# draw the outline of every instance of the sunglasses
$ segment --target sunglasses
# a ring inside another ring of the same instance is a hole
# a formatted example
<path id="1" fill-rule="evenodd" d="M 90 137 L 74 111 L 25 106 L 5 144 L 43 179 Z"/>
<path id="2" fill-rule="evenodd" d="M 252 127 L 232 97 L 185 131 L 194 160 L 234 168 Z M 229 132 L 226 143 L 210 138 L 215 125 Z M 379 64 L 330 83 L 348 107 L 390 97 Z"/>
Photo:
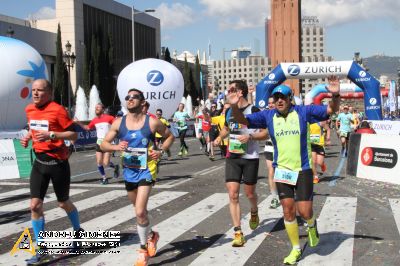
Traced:
<path id="1" fill-rule="evenodd" d="M 237 89 L 234 87 L 232 87 L 228 89 L 228 93 L 232 93 L 237 92 Z"/>
<path id="2" fill-rule="evenodd" d="M 162 113 L 156 113 L 156 115 L 162 116 Z"/>
<path id="3" fill-rule="evenodd" d="M 125 97 L 125 101 L 126 101 L 135 100 L 133 99 L 141 100 L 142 96 L 141 98 L 141 95 L 137 94 L 132 94 L 134 95 L 128 95 Z"/>
<path id="4" fill-rule="evenodd" d="M 275 101 L 277 101 L 279 99 L 287 100 L 289 97 L 281 93 L 277 93 L 273 95 L 274 102 Z"/>

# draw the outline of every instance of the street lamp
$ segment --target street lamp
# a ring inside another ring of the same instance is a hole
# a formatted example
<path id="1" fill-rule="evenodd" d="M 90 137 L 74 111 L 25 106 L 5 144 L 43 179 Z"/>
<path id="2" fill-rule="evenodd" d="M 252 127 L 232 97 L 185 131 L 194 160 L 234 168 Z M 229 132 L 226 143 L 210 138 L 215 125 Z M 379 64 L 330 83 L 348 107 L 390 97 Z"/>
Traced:
<path id="1" fill-rule="evenodd" d="M 68 69 L 68 110 L 70 117 L 71 115 L 71 96 L 70 94 L 71 90 L 70 71 L 74 66 L 76 57 L 74 53 L 72 52 L 71 54 L 71 49 L 72 45 L 71 45 L 68 40 L 65 46 L 66 49 L 64 53 L 63 58 L 64 62 Z"/>
<path id="2" fill-rule="evenodd" d="M 144 13 L 155 12 L 155 9 L 147 9 L 143 10 L 145 11 L 135 12 L 134 6 L 132 6 L 132 55 L 133 63 L 135 60 L 135 19 L 134 21 L 135 14 L 140 14 Z"/>

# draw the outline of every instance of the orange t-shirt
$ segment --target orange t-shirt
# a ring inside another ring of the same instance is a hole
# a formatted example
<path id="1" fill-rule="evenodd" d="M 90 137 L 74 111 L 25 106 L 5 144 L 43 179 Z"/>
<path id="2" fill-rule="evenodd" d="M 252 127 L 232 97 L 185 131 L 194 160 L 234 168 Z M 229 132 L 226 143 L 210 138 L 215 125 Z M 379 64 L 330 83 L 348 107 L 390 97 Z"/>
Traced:
<path id="1" fill-rule="evenodd" d="M 29 126 L 32 133 L 33 148 L 36 153 L 45 153 L 52 157 L 62 160 L 66 160 L 68 157 L 68 149 L 65 144 L 64 141 L 59 139 L 55 140 L 49 140 L 42 142 L 37 141 L 35 137 L 35 133 L 39 130 L 48 131 L 63 132 L 74 123 L 69 117 L 64 107 L 60 105 L 55 102 L 51 102 L 39 108 L 33 104 L 29 104 L 25 109 Z"/>

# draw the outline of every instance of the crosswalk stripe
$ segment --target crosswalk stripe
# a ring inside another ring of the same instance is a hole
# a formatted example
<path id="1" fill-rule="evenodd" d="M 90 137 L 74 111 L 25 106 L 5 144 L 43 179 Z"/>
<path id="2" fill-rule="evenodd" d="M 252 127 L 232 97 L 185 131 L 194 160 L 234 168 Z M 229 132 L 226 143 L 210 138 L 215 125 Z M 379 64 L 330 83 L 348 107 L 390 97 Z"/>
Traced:
<path id="1" fill-rule="evenodd" d="M 110 212 L 81 224 L 81 227 L 87 231 L 108 230 L 135 217 L 133 206 L 130 204 L 126 206 L 114 211 Z M 187 194 L 187 192 L 168 191 L 164 191 L 154 195 L 150 197 L 148 205 L 148 209 L 149 211 Z M 25 259 L 30 258 L 31 254 L 24 252 L 17 252 L 13 257 L 8 253 L 0 255 L 0 265 L 4 264 L 5 265 L 21 265 L 25 264 Z M 69 228 L 64 231 L 72 231 L 72 228 Z"/>
<path id="2" fill-rule="evenodd" d="M 29 188 L 22 188 L 20 189 L 14 190 L 6 192 L 0 194 L 0 200 L 9 198 L 10 197 L 26 194 L 29 196 L 30 190 Z"/>
<path id="3" fill-rule="evenodd" d="M 393 214 L 397 228 L 400 234 L 400 200 L 398 199 L 389 199 L 389 201 Z"/>
<path id="4" fill-rule="evenodd" d="M 210 247 L 189 265 L 244 265 L 245 263 L 251 256 L 266 237 L 265 232 L 270 232 L 273 228 L 278 220 L 282 217 L 282 208 L 280 207 L 276 209 L 268 209 L 268 205 L 272 199 L 271 195 L 259 204 L 259 211 L 260 225 L 256 230 L 252 231 L 249 226 L 250 212 L 241 220 L 241 224 L 243 232 L 247 241 L 243 247 L 239 248 L 232 247 L 231 242 L 233 233 L 232 229 L 229 230 Z"/>
<path id="5" fill-rule="evenodd" d="M 163 247 L 177 238 L 225 206 L 228 202 L 227 193 L 216 193 L 199 202 L 171 217 L 154 226 L 154 230 L 160 232 L 160 239 L 157 246 L 159 250 Z M 140 247 L 138 235 L 134 234 L 133 238 L 121 244 L 122 245 L 114 250 L 122 251 L 118 254 L 102 254 L 82 265 L 125 265 L 134 263 L 136 259 L 136 250 Z"/>
<path id="6" fill-rule="evenodd" d="M 334 266 L 339 265 L 352 265 L 353 259 L 353 254 L 354 236 L 356 212 L 357 202 L 357 198 L 351 197 L 328 197 L 318 218 L 318 229 L 320 236 L 320 242 L 318 246 L 313 248 L 307 247 L 303 255 L 303 259 L 299 263 L 299 265 L 330 265 Z"/>
<path id="7" fill-rule="evenodd" d="M 0 213 L 3 212 L 12 212 L 27 209 L 29 208 L 30 200 L 31 199 L 27 199 L 25 200 L 19 201 L 11 204 L 3 205 L 5 206 L 0 206 Z M 56 195 L 55 193 L 47 194 L 44 200 L 45 203 L 51 202 L 57 200 Z M 71 196 L 88 191 L 89 190 L 81 189 L 71 189 L 70 192 L 70 196 Z"/>
<path id="8" fill-rule="evenodd" d="M 78 211 L 82 211 L 96 206 L 126 195 L 126 191 L 122 190 L 114 190 L 109 192 L 92 197 L 73 203 L 77 207 Z M 28 221 L 23 222 L 19 223 L 19 221 L 0 225 L 0 238 L 8 236 L 12 234 L 18 233 L 23 231 L 26 227 L 30 228 L 31 224 L 30 218 Z M 46 222 L 48 222 L 61 218 L 65 217 L 66 215 L 65 211 L 59 207 L 46 211 L 45 209 L 45 216 Z"/>

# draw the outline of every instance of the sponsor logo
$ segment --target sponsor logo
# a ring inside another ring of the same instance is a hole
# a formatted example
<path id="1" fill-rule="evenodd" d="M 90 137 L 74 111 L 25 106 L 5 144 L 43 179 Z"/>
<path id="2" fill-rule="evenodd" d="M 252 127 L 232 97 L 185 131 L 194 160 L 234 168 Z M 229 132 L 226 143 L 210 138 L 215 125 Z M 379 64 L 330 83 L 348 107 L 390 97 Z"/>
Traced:
<path id="1" fill-rule="evenodd" d="M 288 68 L 288 73 L 292 76 L 296 76 L 300 74 L 300 68 L 299 66 L 294 64 L 295 65 L 290 65 Z"/>
<path id="2" fill-rule="evenodd" d="M 369 101 L 370 104 L 372 105 L 376 105 L 377 101 L 376 98 L 371 98 Z"/>
<path id="3" fill-rule="evenodd" d="M 310 74 L 324 74 L 341 73 L 342 71 L 341 66 L 306 66 L 305 68 L 305 72 L 303 73 Z"/>
<path id="4" fill-rule="evenodd" d="M 374 105 L 376 106 L 368 106 L 367 105 L 366 110 L 376 110 L 380 109 L 380 106 Z"/>
<path id="5" fill-rule="evenodd" d="M 276 74 L 272 73 L 268 75 L 268 79 L 273 80 L 275 79 L 275 75 Z"/>
<path id="6" fill-rule="evenodd" d="M 359 72 L 359 76 L 363 78 L 366 76 L 366 72 L 362 70 Z"/>
<path id="7" fill-rule="evenodd" d="M 267 84 L 277 84 L 278 82 L 279 81 L 271 80 L 267 80 L 262 83 Z"/>
<path id="8" fill-rule="evenodd" d="M 16 161 L 15 154 L 11 152 L 7 153 L 0 153 L 0 165 L 4 166 L 9 165 L 15 165 L 16 163 Z"/>
<path id="9" fill-rule="evenodd" d="M 364 82 L 369 81 L 372 79 L 369 77 L 367 77 L 367 73 L 363 70 L 361 70 L 358 75 L 359 75 L 360 78 L 358 78 L 354 79 L 358 82 Z"/>
<path id="10" fill-rule="evenodd" d="M 361 161 L 363 165 L 368 166 L 383 168 L 388 168 L 390 169 L 395 167 L 397 163 L 398 159 L 398 156 L 396 150 L 392 149 L 383 148 L 371 147 L 365 147 L 362 151 L 360 157 L 361 155 Z"/>
<path id="11" fill-rule="evenodd" d="M 148 143 L 148 142 L 147 138 L 143 138 L 142 140 L 142 144 L 145 145 L 149 144 Z"/>
<path id="12" fill-rule="evenodd" d="M 371 122 L 372 126 L 374 130 L 378 130 L 391 131 L 393 127 L 391 124 L 380 124 L 376 122 Z"/>
<path id="13" fill-rule="evenodd" d="M 170 91 L 167 90 L 163 91 L 159 91 L 155 92 L 155 91 L 148 92 L 144 92 L 144 96 L 146 100 L 153 100 L 164 99 L 175 99 L 176 97 L 176 91 Z"/>
<path id="14" fill-rule="evenodd" d="M 154 86 L 158 86 L 162 84 L 164 80 L 164 76 L 163 75 L 160 71 L 156 70 L 151 70 L 147 75 L 147 80 L 150 85 Z"/>
<path id="15" fill-rule="evenodd" d="M 260 107 L 264 107 L 266 103 L 265 102 L 264 100 L 260 100 L 259 103 L 259 104 Z"/>

